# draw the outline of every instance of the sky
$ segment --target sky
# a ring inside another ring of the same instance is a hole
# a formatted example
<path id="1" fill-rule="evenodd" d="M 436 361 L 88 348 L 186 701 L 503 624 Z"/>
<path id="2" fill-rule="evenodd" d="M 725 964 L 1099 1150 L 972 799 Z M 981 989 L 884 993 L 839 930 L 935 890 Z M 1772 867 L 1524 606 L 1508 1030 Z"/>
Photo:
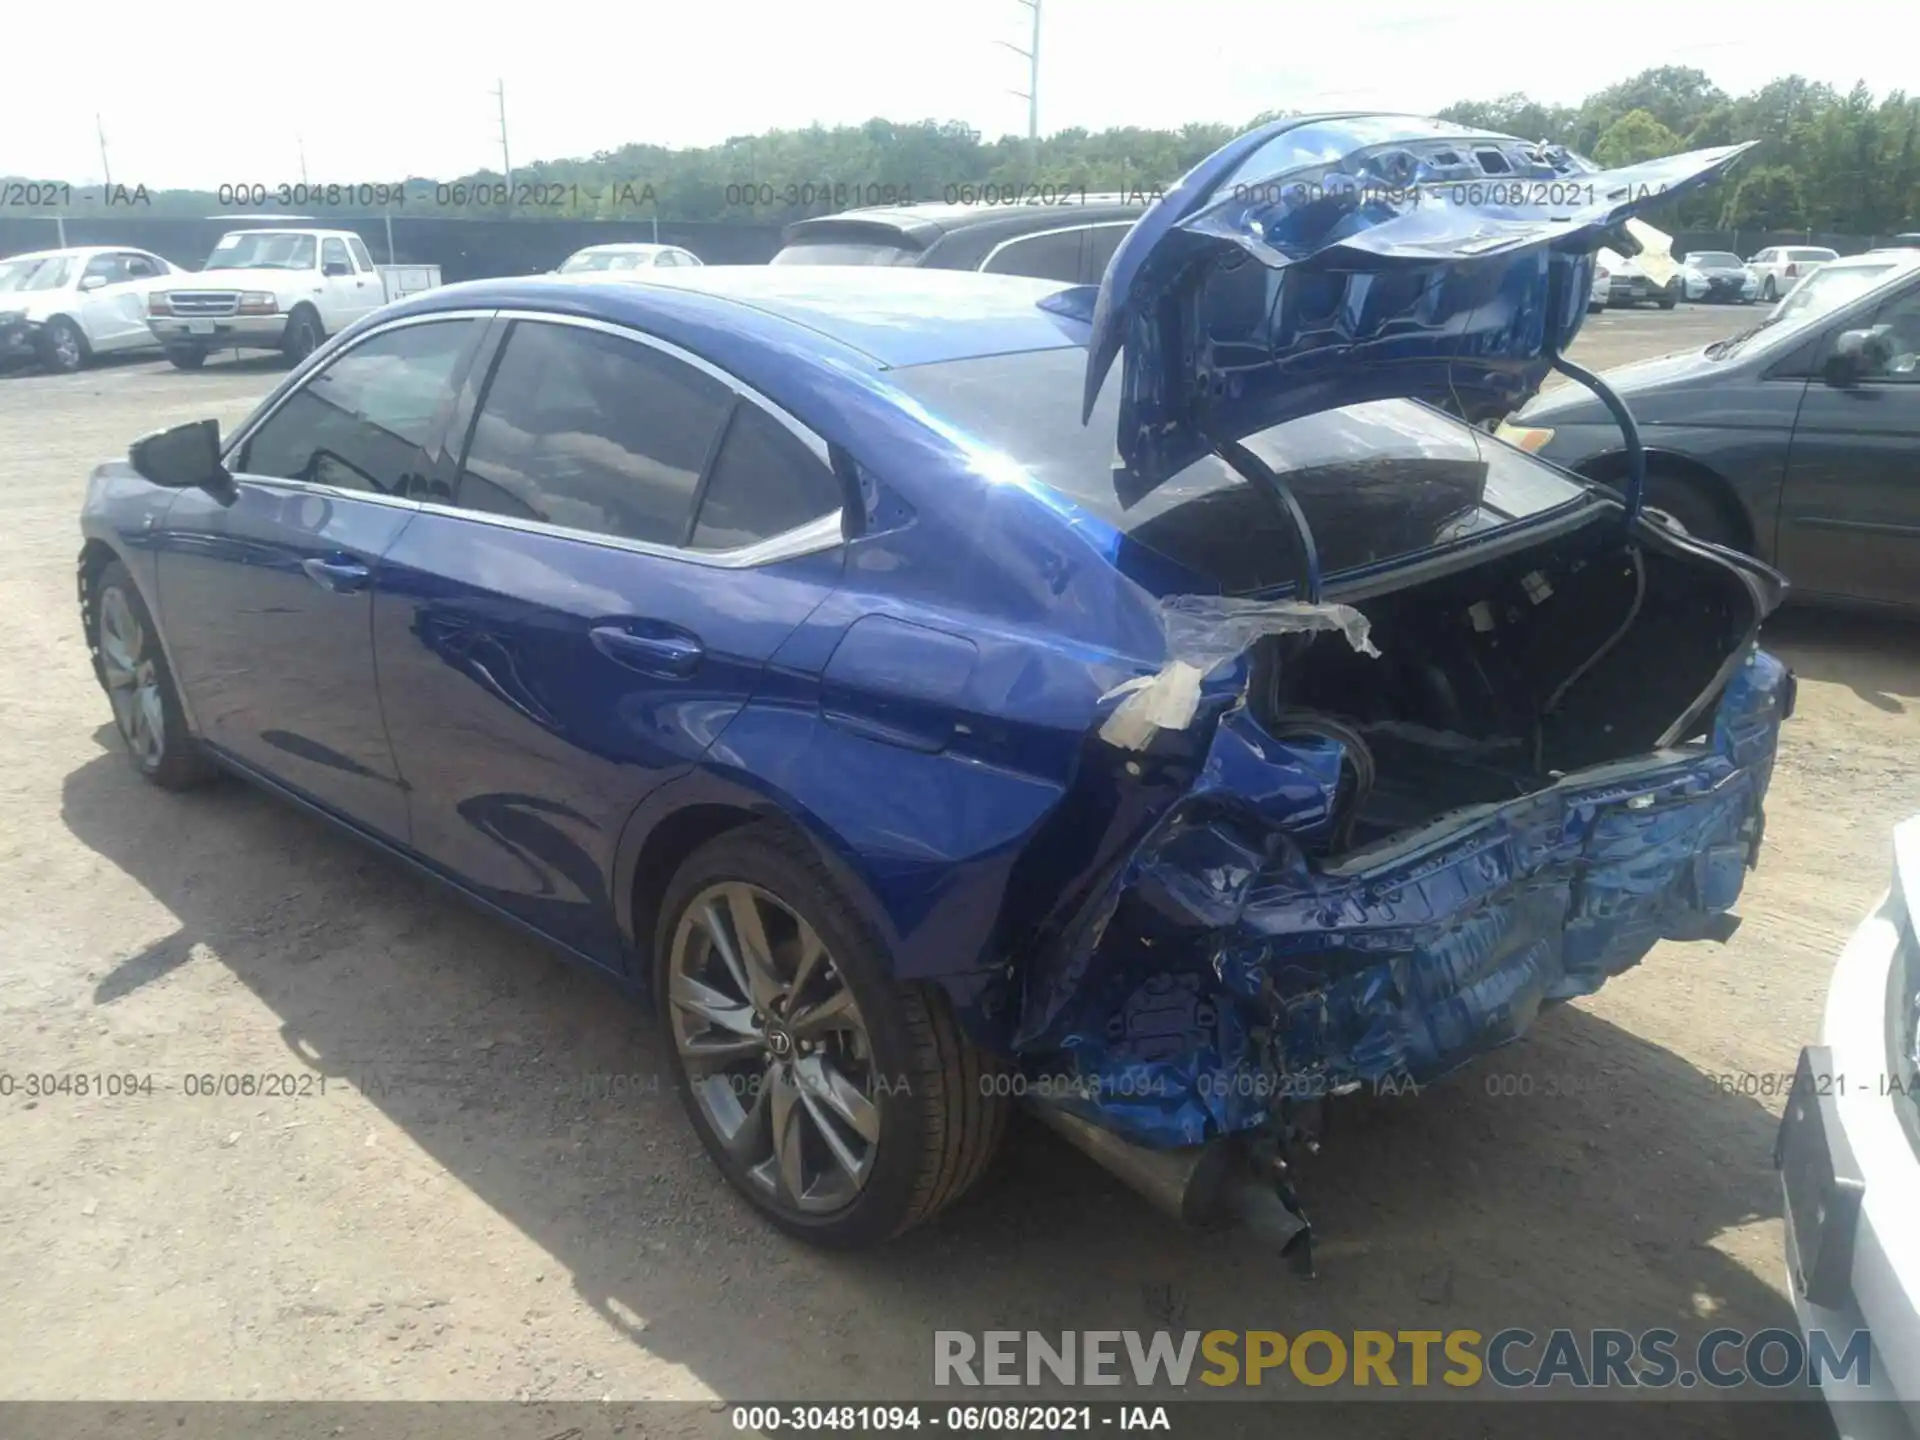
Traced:
<path id="1" fill-rule="evenodd" d="M 115 183 L 197 188 L 292 181 L 325 182 L 388 182 L 410 175 L 449 177 L 501 164 L 494 84 L 502 80 L 514 163 L 590 154 L 631 142 L 696 146 L 767 129 L 891 119 L 963 120 L 990 137 L 1026 129 L 1026 59 L 1032 12 L 1018 0 L 704 0 L 693 5 L 573 0 L 557 9 L 448 0 L 389 0 L 380 6 L 242 5 L 200 7 L 98 0 L 82 9 L 27 3 L 6 22 L 7 81 L 0 85 L 0 173 L 96 184 L 102 176 L 97 113 Z M 1373 107 L 1419 112 L 1516 90 L 1564 104 L 1655 64 L 1691 64 L 1736 95 L 1792 71 L 1841 87 L 1920 88 L 1920 9 L 1908 0 L 1829 0 L 1785 25 L 1739 5 L 1705 7 L 1639 0 L 1557 7 L 1507 0 L 1042 0 L 1040 129 L 1242 121 L 1267 108 Z M 514 29 L 485 17 L 513 14 Z"/>

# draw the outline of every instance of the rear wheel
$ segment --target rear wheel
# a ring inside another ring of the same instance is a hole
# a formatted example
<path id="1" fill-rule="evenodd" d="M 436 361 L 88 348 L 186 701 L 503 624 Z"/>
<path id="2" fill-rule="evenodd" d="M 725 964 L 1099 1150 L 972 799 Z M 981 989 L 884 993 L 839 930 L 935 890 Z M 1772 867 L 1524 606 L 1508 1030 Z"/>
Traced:
<path id="1" fill-rule="evenodd" d="M 88 359 L 89 347 L 83 334 L 75 323 L 65 316 L 52 318 L 42 329 L 38 343 L 38 357 L 43 369 L 53 373 L 72 373 L 82 368 Z"/>
<path id="2" fill-rule="evenodd" d="M 1763 301 L 1772 302 L 1777 299 L 1777 288 L 1774 276 L 1768 275 L 1762 285 L 1761 297 Z"/>
<path id="3" fill-rule="evenodd" d="M 667 890 L 656 945 L 656 988 L 678 1087 L 699 1138 L 733 1187 L 782 1229 L 817 1244 L 849 1249 L 882 1241 L 937 1214 L 980 1178 L 1003 1133 L 1008 1104 L 995 1062 L 960 1030 L 942 990 L 893 982 L 883 952 L 807 846 L 775 826 L 757 825 L 725 834 L 690 856 Z"/>
<path id="4" fill-rule="evenodd" d="M 110 562 L 98 580 L 92 618 L 92 636 L 99 677 L 111 704 L 116 725 L 131 762 L 144 778 L 165 789 L 186 789 L 211 777 L 214 768 L 189 732 L 179 697 L 149 612 L 123 564 Z"/>

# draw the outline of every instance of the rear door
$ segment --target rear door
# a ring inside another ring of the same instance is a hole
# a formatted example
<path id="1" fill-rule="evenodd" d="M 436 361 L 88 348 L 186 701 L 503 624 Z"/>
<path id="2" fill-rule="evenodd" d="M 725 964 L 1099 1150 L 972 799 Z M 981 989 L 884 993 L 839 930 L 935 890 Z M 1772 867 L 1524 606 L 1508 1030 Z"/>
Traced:
<path id="1" fill-rule="evenodd" d="M 384 556 L 418 511 L 411 494 L 436 466 L 438 446 L 485 322 L 459 317 L 408 322 L 370 334 L 331 359 L 236 440 L 227 457 L 239 493 L 229 505 L 200 490 L 181 491 L 156 535 L 159 605 L 175 669 L 206 741 L 333 811 L 391 840 L 406 841 L 408 804 L 384 729 L 371 635 L 372 608 Z"/>
<path id="2" fill-rule="evenodd" d="M 1779 538 L 1779 564 L 1794 585 L 1806 591 L 1920 607 L 1920 415 L 1920 280 L 1884 300 L 1868 317 L 1849 317 L 1844 325 L 1884 327 L 1891 360 L 1853 384 L 1835 387 L 1816 375 L 1807 384 L 1797 418 L 1784 483 Z"/>
<path id="3" fill-rule="evenodd" d="M 375 644 L 393 747 L 409 782 L 414 849 L 468 888 L 590 958 L 617 968 L 621 954 L 607 885 L 620 832 L 644 794 L 697 762 L 756 688 L 767 658 L 835 585 L 840 567 L 839 489 L 822 444 L 699 360 L 629 331 L 587 320 L 521 316 L 499 327 L 469 405 L 474 415 L 449 494 L 432 499 L 388 556 L 374 617 Z"/>
<path id="4" fill-rule="evenodd" d="M 983 272 L 1031 277 L 1074 284 L 1083 283 L 1087 270 L 1086 251 L 1089 232 L 1085 225 L 1038 231 L 1003 241 L 991 250 L 979 266 Z"/>

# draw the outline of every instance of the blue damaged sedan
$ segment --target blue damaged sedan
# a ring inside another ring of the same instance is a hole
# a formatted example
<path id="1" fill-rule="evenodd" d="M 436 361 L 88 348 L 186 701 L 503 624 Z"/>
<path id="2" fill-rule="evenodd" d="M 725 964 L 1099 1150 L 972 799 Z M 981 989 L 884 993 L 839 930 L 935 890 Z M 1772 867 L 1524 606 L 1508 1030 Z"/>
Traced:
<path id="1" fill-rule="evenodd" d="M 230 770 L 336 823 L 654 1000 L 691 1124 L 731 1184 L 779 1226 L 828 1246 L 873 1243 L 940 1212 L 983 1173 L 1016 1099 L 1178 1217 L 1242 1223 L 1310 1261 L 1301 1173 L 1331 1098 L 1363 1086 L 1427 1081 L 1522 1033 L 1545 1005 L 1592 991 L 1666 939 L 1722 938 L 1762 837 L 1764 796 L 1793 678 L 1754 641 L 1784 586 L 1766 565 L 1688 536 L 1623 489 L 1592 486 L 1484 433 L 1558 367 L 1608 398 L 1634 451 L 1632 416 L 1561 352 L 1584 320 L 1596 249 L 1632 245 L 1625 218 L 1725 171 L 1740 146 L 1604 173 L 1555 148 L 1402 115 L 1279 120 L 1210 156 L 1140 219 L 1094 286 L 915 269 L 705 268 L 633 281 L 587 276 L 469 282 L 392 304 L 329 341 L 229 436 L 206 420 L 148 436 L 90 478 L 77 580 L 88 648 L 135 768 L 169 790 Z"/>

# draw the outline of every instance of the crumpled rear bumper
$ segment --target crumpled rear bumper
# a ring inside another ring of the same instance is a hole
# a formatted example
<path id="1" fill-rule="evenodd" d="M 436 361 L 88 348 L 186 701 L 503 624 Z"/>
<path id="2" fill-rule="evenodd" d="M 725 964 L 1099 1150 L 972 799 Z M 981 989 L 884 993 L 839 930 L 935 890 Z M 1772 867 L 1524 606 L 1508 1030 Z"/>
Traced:
<path id="1" fill-rule="evenodd" d="M 1764 831 L 1763 809 L 1781 722 L 1792 709 L 1793 677 L 1776 659 L 1755 650 L 1726 688 L 1708 743 L 1585 771 L 1514 801 L 1479 807 L 1323 868 L 1306 857 L 1294 840 L 1324 820 L 1338 768 L 1308 748 L 1267 744 L 1264 794 L 1247 763 L 1243 717 L 1221 722 L 1207 769 L 1211 784 L 1231 780 L 1235 805 L 1202 787 L 1161 821 L 1114 880 L 1083 938 L 1031 977 L 1019 1051 L 1073 1077 L 1067 1107 L 1141 1145 L 1176 1148 L 1263 1126 L 1288 1104 L 1358 1087 L 1421 1084 L 1522 1033 L 1545 1004 L 1592 992 L 1664 939 L 1703 938 L 1736 902 Z"/>

